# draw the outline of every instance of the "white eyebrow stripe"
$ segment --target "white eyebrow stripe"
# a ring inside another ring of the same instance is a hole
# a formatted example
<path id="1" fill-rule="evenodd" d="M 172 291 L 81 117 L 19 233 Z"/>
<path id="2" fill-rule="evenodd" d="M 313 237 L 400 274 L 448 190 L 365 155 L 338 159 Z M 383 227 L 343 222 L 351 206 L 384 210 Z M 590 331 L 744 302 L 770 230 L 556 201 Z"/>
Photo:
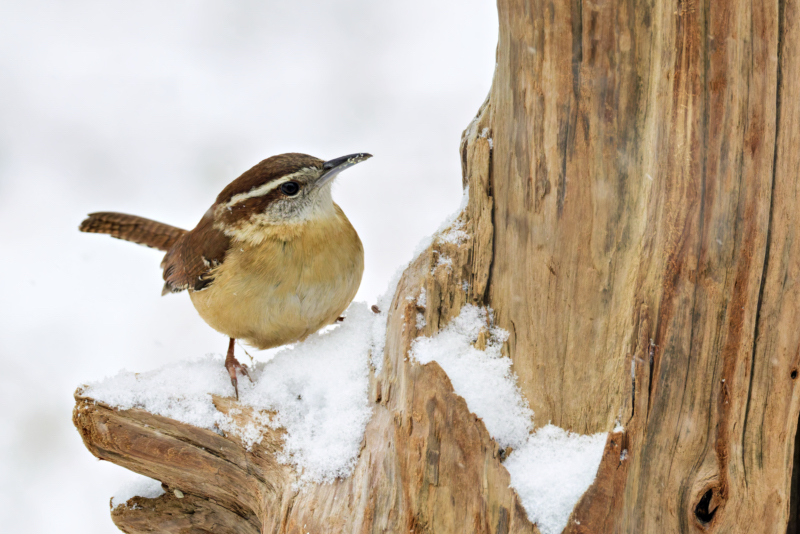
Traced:
<path id="1" fill-rule="evenodd" d="M 293 175 L 291 176 L 287 176 L 262 185 L 247 192 L 235 195 L 225 204 L 229 207 L 248 199 L 266 195 L 273 190 L 291 179 Z"/>
<path id="2" fill-rule="evenodd" d="M 309 167 L 305 167 L 296 172 L 273 181 L 266 183 L 247 192 L 235 195 L 226 203 L 226 207 L 230 207 L 245 200 L 266 195 L 284 183 L 292 180 L 301 175 L 308 175 L 309 171 L 316 170 L 316 169 Z"/>

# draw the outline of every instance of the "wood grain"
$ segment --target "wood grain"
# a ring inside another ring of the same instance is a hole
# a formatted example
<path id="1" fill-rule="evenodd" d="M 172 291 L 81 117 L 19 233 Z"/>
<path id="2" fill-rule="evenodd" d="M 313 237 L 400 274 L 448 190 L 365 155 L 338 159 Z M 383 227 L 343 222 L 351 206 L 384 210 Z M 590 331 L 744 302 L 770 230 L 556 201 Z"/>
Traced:
<path id="1" fill-rule="evenodd" d="M 185 491 L 185 500 L 170 495 L 114 511 L 115 522 L 125 531 L 202 532 L 214 523 L 220 532 L 535 532 L 509 483 L 499 449 L 435 363 L 419 366 L 406 360 L 415 337 L 435 334 L 468 303 L 492 306 L 497 323 L 511 333 L 505 348 L 540 427 L 549 422 L 580 433 L 610 432 L 619 421 L 625 431 L 610 433 L 598 476 L 576 506 L 566 533 L 786 532 L 798 529 L 800 474 L 792 477 L 800 399 L 797 389 L 800 362 L 800 249 L 794 237 L 800 228 L 800 36 L 798 0 L 761 2 L 498 0 L 500 28 L 496 71 L 490 95 L 462 136 L 461 159 L 470 202 L 456 223 L 470 236 L 460 243 L 437 240 L 406 269 L 389 312 L 383 368 L 370 382 L 374 411 L 353 476 L 332 484 L 295 487 L 297 475 L 273 459 L 282 439 L 279 431 L 249 453 L 235 440 L 133 410 L 121 413 L 79 397 L 75 421 L 92 453 Z M 424 287 L 427 304 L 419 308 L 415 301 Z M 416 313 L 424 314 L 425 326 L 417 329 Z M 230 399 L 217 399 L 221 410 L 229 409 Z"/>
<path id="2" fill-rule="evenodd" d="M 786 532 L 795 432 L 800 408 L 792 371 L 798 367 L 798 295 L 795 287 L 800 251 L 793 238 L 798 228 L 798 55 L 796 2 L 607 2 L 501 0 L 498 66 L 489 100 L 493 144 L 494 248 L 489 299 L 500 325 L 510 331 L 509 354 L 540 425 L 549 421 L 578 432 L 609 431 L 618 419 L 626 426 L 626 466 L 617 454 L 606 454 L 597 482 L 576 510 L 572 530 L 590 532 L 750 532 Z"/>

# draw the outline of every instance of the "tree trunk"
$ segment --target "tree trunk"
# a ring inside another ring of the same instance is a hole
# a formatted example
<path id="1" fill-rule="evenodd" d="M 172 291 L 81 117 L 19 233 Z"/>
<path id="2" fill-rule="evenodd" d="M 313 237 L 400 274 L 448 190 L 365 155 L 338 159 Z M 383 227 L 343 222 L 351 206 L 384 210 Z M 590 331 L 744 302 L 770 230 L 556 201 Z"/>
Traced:
<path id="1" fill-rule="evenodd" d="M 500 31 L 496 71 L 490 95 L 464 134 L 461 153 L 469 203 L 459 220 L 470 239 L 460 244 L 437 241 L 407 267 L 389 312 L 383 368 L 371 381 L 374 410 L 354 474 L 345 480 L 296 489 L 297 474 L 274 459 L 283 435 L 277 430 L 249 452 L 237 440 L 136 410 L 117 411 L 78 396 L 74 419 L 91 453 L 178 488 L 186 497 L 134 498 L 138 506 L 119 507 L 111 515 L 125 532 L 537 532 L 511 488 L 501 451 L 437 364 L 417 365 L 406 358 L 414 338 L 436 334 L 468 303 L 492 307 L 497 324 L 511 333 L 505 348 L 539 425 L 549 422 L 579 433 L 608 432 L 619 420 L 626 430 L 609 438 L 596 480 L 576 506 L 566 532 L 780 532 L 797 532 L 799 474 L 792 475 L 800 400 L 796 390 L 800 353 L 800 247 L 793 240 L 800 227 L 798 176 L 800 160 L 800 35 L 798 2 L 695 2 L 498 0 Z M 414 303 L 423 287 L 428 298 L 423 311 Z M 216 407 L 227 414 L 233 401 L 217 398 Z M 424 314 L 425 326 L 417 329 L 416 313 Z"/>

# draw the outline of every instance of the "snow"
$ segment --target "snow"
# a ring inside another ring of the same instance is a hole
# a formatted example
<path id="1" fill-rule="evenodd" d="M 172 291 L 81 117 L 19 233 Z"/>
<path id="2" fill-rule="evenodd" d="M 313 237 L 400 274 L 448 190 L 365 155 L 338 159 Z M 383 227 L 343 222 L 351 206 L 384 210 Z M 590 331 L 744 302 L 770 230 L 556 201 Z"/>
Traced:
<path id="1" fill-rule="evenodd" d="M 446 243 L 450 243 L 458 245 L 465 243 L 470 237 L 468 233 L 463 228 L 465 223 L 459 219 L 454 221 L 450 227 L 438 235 L 438 241 Z"/>
<path id="2" fill-rule="evenodd" d="M 502 356 L 500 350 L 509 333 L 492 324 L 492 313 L 472 305 L 465 305 L 458 316 L 434 337 L 419 337 L 414 343 L 410 352 L 412 358 L 422 364 L 436 361 L 450 378 L 454 391 L 465 399 L 470 410 L 482 419 L 488 431 L 501 447 L 513 448 L 504 464 L 511 476 L 511 485 L 517 492 L 530 520 L 536 523 L 543 534 L 553 534 L 562 532 L 577 501 L 594 480 L 604 450 L 607 434 L 584 435 L 574 434 L 549 424 L 532 433 L 534 415 L 516 383 L 516 377 L 511 369 L 511 359 Z M 482 351 L 473 346 L 482 335 L 487 347 Z M 623 431 L 618 423 L 613 432 Z"/>
<path id="3" fill-rule="evenodd" d="M 207 356 L 196 360 L 168 365 L 156 370 L 139 374 L 123 371 L 113 377 L 88 385 L 83 394 L 108 405 L 122 409 L 138 408 L 203 428 L 234 433 L 248 448 L 259 443 L 266 428 L 280 426 L 286 429 L 285 444 L 278 460 L 295 466 L 301 474 L 301 481 L 326 482 L 349 475 L 356 461 L 365 428 L 371 414 L 368 398 L 369 370 L 369 352 L 374 349 L 374 323 L 381 321 L 383 314 L 375 314 L 363 303 L 353 303 L 347 311 L 344 323 L 322 333 L 313 335 L 303 342 L 281 349 L 269 362 L 256 364 L 250 371 L 253 381 L 239 378 L 240 405 L 278 413 L 273 417 L 263 414 L 244 428 L 237 426 L 231 417 L 216 410 L 212 402 L 212 395 L 231 396 L 233 391 L 221 356 Z"/>
<path id="4" fill-rule="evenodd" d="M 438 254 L 437 264 L 434 266 L 432 274 L 438 268 L 443 266 L 447 268 L 452 270 L 452 258 L 447 257 L 442 255 L 443 254 Z"/>
<path id="5" fill-rule="evenodd" d="M 138 408 L 154 414 L 160 415 L 202 428 L 215 428 L 218 412 L 212 402 L 212 395 L 228 396 L 232 395 L 232 387 L 221 356 L 207 355 L 193 361 L 185 361 L 167 365 L 152 371 L 138 373 L 122 370 L 116 376 L 88 384 L 84 391 L 85 395 L 110 406 L 124 410 Z"/>
<path id="6" fill-rule="evenodd" d="M 493 149 L 493 140 L 489 135 L 489 130 L 486 126 L 482 131 L 479 137 L 487 139 L 490 149 Z"/>
<path id="7" fill-rule="evenodd" d="M 366 425 L 371 415 L 371 408 L 368 401 L 369 373 L 368 355 L 372 345 L 371 324 L 376 316 L 362 303 L 352 304 L 342 325 L 323 335 L 313 335 L 304 342 L 282 351 L 266 364 L 252 388 L 247 384 L 240 393 L 241 403 L 262 410 L 277 410 L 274 423 L 286 429 L 287 433 L 283 451 L 278 459 L 283 462 L 293 464 L 302 470 L 304 481 L 326 482 L 349 475 L 355 465 Z"/>
<path id="8" fill-rule="evenodd" d="M 534 432 L 523 447 L 512 452 L 504 464 L 511 476 L 511 485 L 517 492 L 530 520 L 536 523 L 542 534 L 558 534 L 563 530 L 576 503 L 593 482 L 603 454 L 607 434 L 581 435 L 573 434 L 553 425 L 549 424 Z"/>
<path id="9" fill-rule="evenodd" d="M 411 357 L 422 364 L 436 361 L 448 375 L 455 391 L 465 399 L 471 411 L 483 419 L 486 428 L 502 447 L 520 448 L 525 442 L 533 426 L 533 413 L 524 399 L 516 383 L 516 378 L 511 370 L 511 359 L 501 356 L 500 349 L 508 336 L 507 332 L 491 325 L 491 318 L 484 309 L 471 305 L 465 305 L 458 316 L 434 337 L 420 337 L 413 343 L 410 353 Z M 482 332 L 486 337 L 486 349 L 482 351 L 473 346 Z"/>
<path id="10" fill-rule="evenodd" d="M 165 493 L 159 481 L 140 475 L 136 475 L 132 478 L 115 493 L 111 500 L 111 508 L 113 509 L 126 504 L 129 499 L 138 496 L 152 499 L 160 496 Z"/>
<path id="11" fill-rule="evenodd" d="M 425 310 L 427 303 L 427 299 L 426 288 L 422 287 L 419 294 L 416 299 L 415 304 L 417 308 L 416 319 L 416 325 L 417 329 L 421 329 L 425 327 L 427 323 L 424 314 L 419 310 Z"/>
<path id="12" fill-rule="evenodd" d="M 416 304 L 418 307 L 425 308 L 427 304 L 427 296 L 425 287 L 422 287 L 420 293 L 417 298 L 416 300 Z"/>

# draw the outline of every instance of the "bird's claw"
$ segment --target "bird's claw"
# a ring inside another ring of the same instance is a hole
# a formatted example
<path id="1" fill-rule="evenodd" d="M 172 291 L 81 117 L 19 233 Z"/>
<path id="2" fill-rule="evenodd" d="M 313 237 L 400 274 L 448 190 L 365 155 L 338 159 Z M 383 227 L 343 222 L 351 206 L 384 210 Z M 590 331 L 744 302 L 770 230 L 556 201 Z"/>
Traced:
<path id="1" fill-rule="evenodd" d="M 247 366 L 238 362 L 234 357 L 225 361 L 225 366 L 228 372 L 235 391 L 235 397 L 237 401 L 239 400 L 238 387 L 237 370 L 241 372 L 245 376 L 252 382 L 252 379 L 249 373 Z"/>

